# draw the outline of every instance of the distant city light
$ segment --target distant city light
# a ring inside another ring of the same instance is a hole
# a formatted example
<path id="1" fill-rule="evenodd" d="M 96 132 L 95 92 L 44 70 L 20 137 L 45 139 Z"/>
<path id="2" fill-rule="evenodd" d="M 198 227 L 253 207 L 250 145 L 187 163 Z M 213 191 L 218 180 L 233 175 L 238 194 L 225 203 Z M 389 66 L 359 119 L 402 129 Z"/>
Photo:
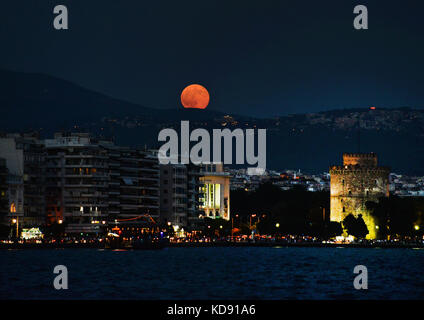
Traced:
<path id="1" fill-rule="evenodd" d="M 275 226 L 278 228 L 280 227 L 280 224 L 278 223 L 277 222 Z"/>
<path id="2" fill-rule="evenodd" d="M 63 223 L 63 220 L 59 219 L 61 220 L 58 220 L 58 223 L 61 224 Z"/>
<path id="3" fill-rule="evenodd" d="M 414 228 L 417 232 L 420 228 L 419 225 L 415 225 Z"/>

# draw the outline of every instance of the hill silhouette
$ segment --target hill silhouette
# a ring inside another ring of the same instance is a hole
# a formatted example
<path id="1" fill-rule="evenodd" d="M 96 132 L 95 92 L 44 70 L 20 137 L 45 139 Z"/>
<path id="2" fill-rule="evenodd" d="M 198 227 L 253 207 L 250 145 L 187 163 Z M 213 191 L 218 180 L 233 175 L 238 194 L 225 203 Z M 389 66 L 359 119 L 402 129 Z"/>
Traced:
<path id="1" fill-rule="evenodd" d="M 158 147 L 157 136 L 159 131 L 164 128 L 174 128 L 178 130 L 181 120 L 189 120 L 191 129 L 201 127 L 210 130 L 217 128 L 267 128 L 267 167 L 278 170 L 287 169 L 300 169 L 311 173 L 327 171 L 329 166 L 341 163 L 342 152 L 374 152 L 378 154 L 380 164 L 391 166 L 394 172 L 424 175 L 424 111 L 411 108 L 381 109 L 371 110 L 367 108 L 341 109 L 311 114 L 298 114 L 278 117 L 270 119 L 258 119 L 242 115 L 226 114 L 209 110 L 185 109 L 179 106 L 174 109 L 156 109 L 120 100 L 89 90 L 65 80 L 41 74 L 21 73 L 4 70 L 0 70 L 0 132 L 13 132 L 39 131 L 42 137 L 50 137 L 55 131 L 88 131 L 94 134 L 114 138 L 117 143 L 124 145 Z M 359 124 L 361 128 L 358 135 Z"/>

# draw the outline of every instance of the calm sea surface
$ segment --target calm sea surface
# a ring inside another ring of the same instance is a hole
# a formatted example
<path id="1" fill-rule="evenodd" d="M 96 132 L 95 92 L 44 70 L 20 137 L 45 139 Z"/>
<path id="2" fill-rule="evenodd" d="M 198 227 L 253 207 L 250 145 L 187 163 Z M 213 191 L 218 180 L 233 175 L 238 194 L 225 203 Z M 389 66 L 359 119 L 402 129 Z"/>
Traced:
<path id="1" fill-rule="evenodd" d="M 154 251 L 114 251 L 90 249 L 24 250 L 0 250 L 0 299 L 424 299 L 424 250 L 418 249 L 312 248 L 259 247 L 237 248 L 211 247 L 213 248 L 170 248 Z M 53 286 L 53 268 L 57 265 L 64 265 L 68 268 L 69 290 L 55 290 Z M 353 268 L 357 265 L 365 265 L 368 269 L 368 290 L 354 290 L 353 285 Z"/>

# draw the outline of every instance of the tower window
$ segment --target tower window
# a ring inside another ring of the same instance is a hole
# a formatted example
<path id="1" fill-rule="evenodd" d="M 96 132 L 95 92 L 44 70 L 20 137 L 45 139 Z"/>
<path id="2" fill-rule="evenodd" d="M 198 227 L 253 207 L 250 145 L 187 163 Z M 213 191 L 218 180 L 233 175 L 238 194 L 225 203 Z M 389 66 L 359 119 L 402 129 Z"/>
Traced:
<path id="1" fill-rule="evenodd" d="M 348 193 L 350 196 L 352 194 L 351 190 L 349 190 Z"/>
<path id="2" fill-rule="evenodd" d="M 345 212 L 345 208 L 344 205 L 342 211 Z"/>

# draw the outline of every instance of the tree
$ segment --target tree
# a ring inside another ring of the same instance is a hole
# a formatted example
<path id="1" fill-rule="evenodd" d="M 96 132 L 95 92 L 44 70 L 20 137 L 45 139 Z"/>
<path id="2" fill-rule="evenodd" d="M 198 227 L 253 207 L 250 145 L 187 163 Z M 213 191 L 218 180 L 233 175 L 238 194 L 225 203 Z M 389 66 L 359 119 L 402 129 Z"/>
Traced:
<path id="1" fill-rule="evenodd" d="M 354 236 L 355 238 L 362 239 L 366 237 L 366 236 L 369 232 L 367 227 L 363 219 L 361 214 L 360 213 L 356 219 L 352 214 L 348 214 L 343 221 L 343 226 L 344 228 L 348 234 Z"/>
<path id="2" fill-rule="evenodd" d="M 65 230 L 65 224 L 60 224 L 56 222 L 48 226 L 45 226 L 41 228 L 42 232 L 44 233 L 46 237 L 57 238 L 59 238 L 64 234 Z"/>
<path id="3" fill-rule="evenodd" d="M 421 197 L 409 197 L 401 198 L 397 196 L 386 197 L 380 198 L 378 202 L 366 202 L 367 209 L 376 221 L 379 226 L 383 236 L 389 235 L 393 237 L 409 237 L 417 234 L 414 229 L 414 225 L 420 225 L 424 214 L 424 199 Z"/>
<path id="4" fill-rule="evenodd" d="M 303 186 L 296 186 L 290 190 L 283 190 L 277 186 L 270 183 L 264 183 L 254 191 L 237 190 L 231 192 L 231 212 L 239 216 L 238 221 L 239 226 L 241 220 L 249 224 L 251 214 L 256 214 L 256 218 L 252 220 L 252 224 L 260 221 L 256 226 L 260 234 L 289 234 L 306 235 L 322 237 L 326 236 L 326 223 L 324 220 L 328 221 L 330 196 L 328 192 L 308 192 Z M 279 228 L 275 227 L 278 222 Z M 241 231 L 246 234 L 245 230 Z"/>
<path id="5" fill-rule="evenodd" d="M 343 230 L 342 226 L 340 222 L 332 221 L 330 221 L 328 225 L 328 228 L 326 236 L 327 239 L 342 235 L 343 231 Z"/>
<path id="6" fill-rule="evenodd" d="M 221 237 L 231 235 L 231 221 L 228 221 L 224 219 L 220 218 L 215 219 L 206 217 L 203 222 L 204 224 L 204 234 L 207 236 L 212 237 L 219 236 Z"/>
<path id="7" fill-rule="evenodd" d="M 0 224 L 0 239 L 4 239 L 8 238 L 9 234 L 10 236 L 11 227 L 8 225 Z"/>

